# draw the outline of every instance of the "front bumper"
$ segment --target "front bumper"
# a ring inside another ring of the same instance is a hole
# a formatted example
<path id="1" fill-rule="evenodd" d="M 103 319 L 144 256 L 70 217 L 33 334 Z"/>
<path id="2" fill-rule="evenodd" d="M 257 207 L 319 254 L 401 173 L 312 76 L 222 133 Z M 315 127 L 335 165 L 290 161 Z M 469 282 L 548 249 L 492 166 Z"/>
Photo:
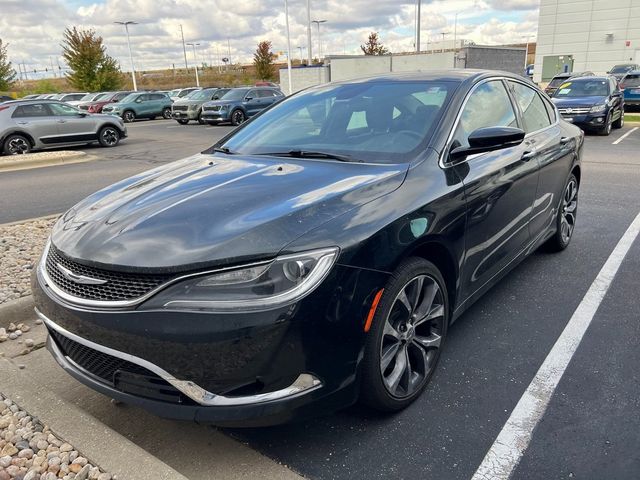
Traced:
<path id="1" fill-rule="evenodd" d="M 229 113 L 227 110 L 223 111 L 202 111 L 202 118 L 204 121 L 215 122 L 225 122 L 230 121 Z"/>
<path id="2" fill-rule="evenodd" d="M 37 308 L 50 333 L 48 347 L 59 364 L 79 381 L 113 398 L 141 406 L 160 416 L 230 426 L 270 425 L 329 412 L 353 403 L 357 397 L 358 389 L 356 373 L 364 339 L 362 327 L 372 297 L 388 278 L 385 274 L 338 266 L 315 292 L 297 304 L 287 308 L 269 312 L 224 315 L 201 312 L 122 310 L 99 311 L 73 307 L 57 296 L 34 274 L 33 290 Z M 108 376 L 93 370 L 95 366 L 111 362 L 113 358 L 135 366 L 116 369 Z M 91 358 L 78 357 L 77 350 Z"/>
<path id="3" fill-rule="evenodd" d="M 197 120 L 199 115 L 197 110 L 193 111 L 186 110 L 188 111 L 172 111 L 172 118 L 178 120 Z"/>
<path id="4" fill-rule="evenodd" d="M 604 128 L 606 124 L 607 112 L 602 112 L 600 113 L 571 115 L 573 114 L 562 114 L 562 118 L 566 121 L 570 122 L 579 127 L 586 130 L 598 130 Z"/>

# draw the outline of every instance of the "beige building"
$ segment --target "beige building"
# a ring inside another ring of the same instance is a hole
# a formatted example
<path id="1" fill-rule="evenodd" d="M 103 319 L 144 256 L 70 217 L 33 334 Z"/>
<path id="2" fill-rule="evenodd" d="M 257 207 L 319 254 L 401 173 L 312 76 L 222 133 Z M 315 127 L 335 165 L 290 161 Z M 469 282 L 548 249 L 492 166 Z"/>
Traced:
<path id="1" fill-rule="evenodd" d="M 599 74 L 607 72 L 613 65 L 623 63 L 640 63 L 640 0 L 541 0 L 534 74 L 534 82 L 547 81 L 556 73 L 562 71 L 580 71 L 589 70 Z"/>

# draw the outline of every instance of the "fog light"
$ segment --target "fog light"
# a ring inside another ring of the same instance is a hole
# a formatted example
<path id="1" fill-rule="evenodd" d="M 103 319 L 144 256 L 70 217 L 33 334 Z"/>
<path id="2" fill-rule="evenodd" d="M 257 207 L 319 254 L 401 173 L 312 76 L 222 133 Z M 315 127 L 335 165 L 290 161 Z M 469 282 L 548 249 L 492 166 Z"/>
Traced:
<path id="1" fill-rule="evenodd" d="M 603 123 L 603 118 L 596 118 L 595 121 L 597 123 Z"/>

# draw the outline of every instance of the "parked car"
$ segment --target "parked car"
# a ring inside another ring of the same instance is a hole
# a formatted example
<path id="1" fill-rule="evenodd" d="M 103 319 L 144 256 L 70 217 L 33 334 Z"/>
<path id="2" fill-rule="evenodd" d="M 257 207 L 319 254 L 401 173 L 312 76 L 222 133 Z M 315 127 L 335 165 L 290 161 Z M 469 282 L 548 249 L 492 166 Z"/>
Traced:
<path id="1" fill-rule="evenodd" d="M 177 122 L 183 125 L 188 124 L 190 120 L 196 120 L 201 124 L 206 123 L 201 117 L 202 109 L 203 105 L 208 102 L 220 98 L 231 89 L 222 89 L 214 87 L 195 91 L 179 100 L 175 101 L 172 105 L 172 116 Z"/>
<path id="2" fill-rule="evenodd" d="M 22 100 L 33 99 L 38 97 L 40 95 L 38 94 L 30 94 L 21 98 Z"/>
<path id="3" fill-rule="evenodd" d="M 120 91 L 118 92 L 107 92 L 97 100 L 82 103 L 78 106 L 80 109 L 88 111 L 90 113 L 102 113 L 103 107 L 108 104 L 112 103 L 116 103 L 122 100 L 126 97 L 133 92 L 129 91 Z"/>
<path id="4" fill-rule="evenodd" d="M 88 102 L 90 102 L 98 99 L 105 95 L 108 92 L 95 92 L 93 93 L 89 93 L 83 96 L 81 99 L 77 100 L 66 101 L 69 105 L 76 106 L 76 107 L 83 103 Z"/>
<path id="5" fill-rule="evenodd" d="M 55 95 L 51 97 L 48 97 L 51 99 L 56 100 L 67 103 L 70 102 L 81 100 L 88 93 L 84 92 L 86 93 L 64 93 Z"/>
<path id="6" fill-rule="evenodd" d="M 251 120 L 202 153 L 122 181 L 81 201 L 58 220 L 34 274 L 32 287 L 37 313 L 49 330 L 48 347 L 57 362 L 77 380 L 106 395 L 166 417 L 225 425 L 264 425 L 298 419 L 350 405 L 358 400 L 383 411 L 398 411 L 417 399 L 429 382 L 446 341 L 448 328 L 471 304 L 539 246 L 559 251 L 570 245 L 576 219 L 584 133 L 561 118 L 545 94 L 516 74 L 459 69 L 359 79 L 316 86 L 291 96 Z"/>
<path id="7" fill-rule="evenodd" d="M 575 78 L 587 76 L 593 76 L 595 73 L 588 71 L 582 72 L 566 72 L 560 73 L 554 76 L 549 83 L 545 89 L 545 93 L 547 93 L 551 97 L 557 89 L 557 87 L 571 78 Z"/>
<path id="8" fill-rule="evenodd" d="M 201 88 L 199 87 L 187 87 L 189 88 L 184 88 L 171 90 L 168 94 L 168 95 L 173 101 L 177 101 L 187 96 L 193 92 L 197 90 L 201 90 Z"/>
<path id="9" fill-rule="evenodd" d="M 104 113 L 121 116 L 126 123 L 132 122 L 137 118 L 146 118 L 153 119 L 160 116 L 166 119 L 171 119 L 171 107 L 172 101 L 166 94 L 151 92 L 135 92 L 130 94 L 118 102 L 103 106 L 102 111 Z"/>
<path id="10" fill-rule="evenodd" d="M 640 65 L 633 63 L 626 64 L 622 64 L 616 65 L 607 73 L 613 75 L 618 81 L 622 79 L 626 74 L 634 70 L 640 70 Z"/>
<path id="11" fill-rule="evenodd" d="M 573 78 L 559 86 L 552 99 L 565 121 L 573 123 L 583 129 L 596 132 L 602 135 L 610 135 L 612 128 L 621 128 L 624 124 L 624 102 L 623 93 L 619 88 L 617 80 L 612 76 L 601 76 L 599 77 L 587 77 Z"/>
<path id="12" fill-rule="evenodd" d="M 0 103 L 6 102 L 7 101 L 11 101 L 15 99 L 11 97 L 6 95 L 0 95 Z"/>
<path id="13" fill-rule="evenodd" d="M 284 98 L 284 94 L 278 89 L 271 87 L 243 87 L 229 90 L 220 100 L 209 102 L 203 108 L 201 118 L 210 125 L 214 125 L 225 122 L 229 122 L 236 126 L 241 124 L 248 118 L 260 112 L 274 103 Z"/>
<path id="14" fill-rule="evenodd" d="M 619 86 L 623 90 L 624 102 L 625 107 L 636 107 L 640 106 L 640 70 L 634 70 L 627 73 L 622 79 Z"/>
<path id="15" fill-rule="evenodd" d="M 3 153 L 9 155 L 23 154 L 28 153 L 32 150 L 74 145 L 87 144 L 97 142 L 104 147 L 112 147 L 117 145 L 121 139 L 127 137 L 127 131 L 121 119 L 106 115 L 92 115 L 81 111 L 65 103 L 54 101 L 33 99 L 8 102 L 0 105 L 0 143 Z"/>

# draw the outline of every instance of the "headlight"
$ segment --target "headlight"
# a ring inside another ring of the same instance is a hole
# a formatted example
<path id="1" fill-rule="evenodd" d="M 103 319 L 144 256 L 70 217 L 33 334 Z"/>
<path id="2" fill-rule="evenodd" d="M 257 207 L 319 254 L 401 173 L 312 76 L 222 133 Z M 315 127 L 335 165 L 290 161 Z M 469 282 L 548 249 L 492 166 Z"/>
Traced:
<path id="1" fill-rule="evenodd" d="M 191 277 L 166 288 L 146 303 L 143 308 L 158 308 L 204 310 L 224 313 L 271 310 L 297 302 L 312 292 L 324 279 L 334 264 L 338 253 L 338 248 L 334 247 L 296 254 L 281 256 L 270 262 L 255 264 L 210 274 Z"/>
<path id="2" fill-rule="evenodd" d="M 221 111 L 227 110 L 228 106 L 226 105 L 222 105 L 220 108 Z"/>
<path id="3" fill-rule="evenodd" d="M 602 112 L 607 108 L 607 104 L 600 104 L 602 105 L 597 105 L 593 106 L 590 110 L 590 113 L 598 113 Z"/>

